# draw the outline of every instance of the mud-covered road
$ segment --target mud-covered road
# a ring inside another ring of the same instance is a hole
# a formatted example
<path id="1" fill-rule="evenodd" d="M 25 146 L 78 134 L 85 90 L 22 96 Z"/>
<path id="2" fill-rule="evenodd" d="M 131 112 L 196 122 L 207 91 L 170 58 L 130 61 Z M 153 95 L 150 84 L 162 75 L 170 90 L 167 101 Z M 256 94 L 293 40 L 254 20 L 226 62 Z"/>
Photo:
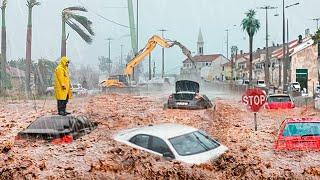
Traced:
<path id="1" fill-rule="evenodd" d="M 277 131 L 282 120 L 288 117 L 319 117 L 320 113 L 316 112 L 310 108 L 298 108 L 288 111 L 270 111 L 262 110 L 258 115 L 258 132 L 253 131 L 253 115 L 244 108 L 238 99 L 230 100 L 214 98 L 214 102 L 217 106 L 216 112 L 212 109 L 196 111 L 176 110 L 164 110 L 163 107 L 166 97 L 162 96 L 140 96 L 113 94 L 106 94 L 93 97 L 77 98 L 71 101 L 69 108 L 73 110 L 73 114 L 85 115 L 99 124 L 97 129 L 70 144 L 60 145 L 55 145 L 45 142 L 15 141 L 14 137 L 21 130 L 26 127 L 37 117 L 55 113 L 55 101 L 51 100 L 33 102 L 9 101 L 1 103 L 0 110 L 0 179 L 138 179 L 250 179 L 267 178 L 276 179 L 280 178 L 289 179 L 320 179 L 320 152 L 274 152 L 273 146 Z M 113 134 L 122 129 L 165 122 L 173 122 L 192 126 L 202 129 L 228 147 L 230 151 L 217 160 L 196 166 L 173 161 L 167 161 L 161 157 L 151 155 L 118 143 L 111 138 Z"/>

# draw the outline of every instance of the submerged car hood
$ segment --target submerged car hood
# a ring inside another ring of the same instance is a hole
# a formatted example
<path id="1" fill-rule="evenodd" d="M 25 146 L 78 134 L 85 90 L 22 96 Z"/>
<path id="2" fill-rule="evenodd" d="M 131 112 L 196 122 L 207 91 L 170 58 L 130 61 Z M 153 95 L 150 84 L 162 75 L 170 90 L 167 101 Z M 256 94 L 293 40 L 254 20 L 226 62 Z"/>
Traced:
<path id="1" fill-rule="evenodd" d="M 189 92 L 193 92 L 198 93 L 199 91 L 199 87 L 200 89 L 199 83 L 193 81 L 187 80 L 180 80 L 182 81 L 177 81 L 176 84 L 176 92 L 183 92 L 181 91 Z"/>

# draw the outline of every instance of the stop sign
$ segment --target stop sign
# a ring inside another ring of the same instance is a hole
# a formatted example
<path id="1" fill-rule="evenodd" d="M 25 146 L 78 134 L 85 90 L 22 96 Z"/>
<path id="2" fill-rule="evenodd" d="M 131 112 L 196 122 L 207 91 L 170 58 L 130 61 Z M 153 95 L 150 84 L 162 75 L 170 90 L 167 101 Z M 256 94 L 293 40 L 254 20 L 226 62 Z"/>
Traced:
<path id="1" fill-rule="evenodd" d="M 242 101 L 250 110 L 254 112 L 258 112 L 263 105 L 265 104 L 266 100 L 266 96 L 264 92 L 260 89 L 258 88 L 254 88 L 252 89 L 248 89 L 244 95 L 242 97 Z"/>

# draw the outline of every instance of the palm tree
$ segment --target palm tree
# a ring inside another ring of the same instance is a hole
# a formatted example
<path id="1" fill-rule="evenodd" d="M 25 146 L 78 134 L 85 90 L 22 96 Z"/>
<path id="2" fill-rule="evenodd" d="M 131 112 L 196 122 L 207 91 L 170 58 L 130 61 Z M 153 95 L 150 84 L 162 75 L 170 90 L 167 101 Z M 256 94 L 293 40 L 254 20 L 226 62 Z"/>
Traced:
<path id="1" fill-rule="evenodd" d="M 7 0 L 3 0 L 2 3 L 1 7 L 2 15 L 2 23 L 1 40 L 1 60 L 0 65 L 1 63 L 1 68 L 0 72 L 2 76 L 0 76 L 1 77 L 0 82 L 1 80 L 0 86 L 1 84 L 0 88 L 1 88 L 5 87 L 4 82 L 6 82 L 7 78 L 6 73 L 6 66 L 7 62 L 6 57 L 6 30 L 5 15 L 7 4 Z"/>
<path id="2" fill-rule="evenodd" d="M 249 71 L 249 83 L 252 84 L 252 62 L 253 58 L 252 56 L 253 42 L 253 38 L 256 33 L 257 33 L 260 28 L 260 24 L 259 20 L 255 18 L 256 13 L 254 9 L 253 11 L 252 9 L 245 13 L 246 14 L 246 18 L 243 19 L 241 23 L 242 29 L 248 33 L 249 39 L 249 50 L 250 56 Z"/>
<path id="3" fill-rule="evenodd" d="M 31 73 L 31 56 L 32 30 L 32 10 L 34 6 L 39 6 L 40 4 L 41 3 L 36 1 L 38 0 L 27 0 L 27 4 L 26 4 L 28 8 L 28 19 L 27 32 L 26 49 L 26 86 L 28 94 L 29 96 L 31 93 L 30 79 Z"/>
<path id="4" fill-rule="evenodd" d="M 84 41 L 90 44 L 92 41 L 92 37 L 94 33 L 91 27 L 92 23 L 87 17 L 80 15 L 76 14 L 77 11 L 83 12 L 87 12 L 87 10 L 83 7 L 67 7 L 69 8 L 65 8 L 62 12 L 62 31 L 61 50 L 61 57 L 66 55 L 66 42 L 67 38 L 66 33 L 66 24 L 68 24 L 73 30 L 77 32 Z M 82 29 L 79 25 L 80 25 L 86 29 L 84 30 Z"/>

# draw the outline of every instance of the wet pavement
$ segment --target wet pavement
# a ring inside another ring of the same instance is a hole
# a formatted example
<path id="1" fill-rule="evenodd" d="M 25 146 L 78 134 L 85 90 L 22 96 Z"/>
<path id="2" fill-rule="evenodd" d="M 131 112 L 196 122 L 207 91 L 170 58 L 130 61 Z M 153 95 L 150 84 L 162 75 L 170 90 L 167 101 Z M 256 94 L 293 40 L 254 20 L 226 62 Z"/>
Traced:
<path id="1" fill-rule="evenodd" d="M 77 98 L 71 101 L 69 108 L 74 114 L 85 115 L 99 124 L 98 128 L 91 133 L 76 140 L 72 144 L 56 145 L 41 141 L 36 141 L 14 140 L 15 134 L 29 125 L 36 117 L 55 113 L 55 101 L 51 100 L 31 102 L 15 101 L 1 103 L 0 110 L 0 179 L 133 179 L 264 179 L 320 179 L 320 152 L 277 152 L 273 150 L 273 146 L 279 126 L 282 120 L 288 117 L 319 117 L 320 113 L 309 107 L 303 107 L 292 110 L 278 111 L 272 111 L 262 110 L 258 115 L 258 132 L 253 131 L 253 114 L 248 112 L 246 108 L 240 103 L 240 95 L 228 96 L 228 92 L 208 91 L 204 92 L 217 104 L 216 112 L 212 109 L 193 111 L 163 109 L 163 105 L 166 101 L 167 97 L 175 89 L 150 94 L 141 92 L 135 95 L 119 94 L 107 94 L 91 97 Z M 119 143 L 112 139 L 113 134 L 120 130 L 140 126 L 165 122 L 173 122 L 193 126 L 205 131 L 228 147 L 229 151 L 217 160 L 200 165 L 190 165 L 174 161 L 167 161 L 161 157 L 155 156 Z"/>

